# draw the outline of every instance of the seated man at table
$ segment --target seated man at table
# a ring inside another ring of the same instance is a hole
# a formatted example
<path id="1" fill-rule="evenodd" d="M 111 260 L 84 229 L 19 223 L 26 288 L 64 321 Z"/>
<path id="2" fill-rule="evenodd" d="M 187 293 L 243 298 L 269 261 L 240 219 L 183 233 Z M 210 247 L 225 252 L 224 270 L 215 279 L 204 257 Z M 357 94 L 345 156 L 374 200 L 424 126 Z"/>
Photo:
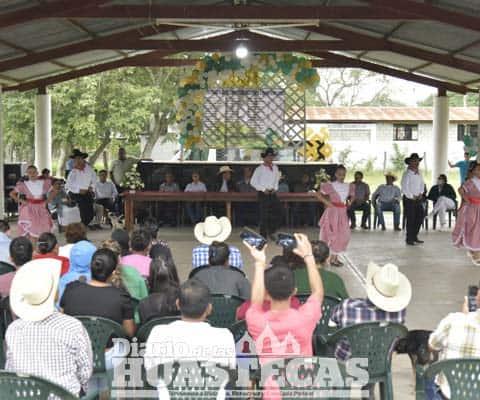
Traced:
<path id="1" fill-rule="evenodd" d="M 173 227 L 177 224 L 176 218 L 179 210 L 178 207 L 178 202 L 160 202 L 160 219 L 162 223 Z M 175 177 L 171 171 L 167 171 L 165 174 L 165 180 L 160 184 L 159 191 L 163 193 L 172 193 L 179 192 L 180 190 L 178 185 L 175 181 Z"/>
<path id="2" fill-rule="evenodd" d="M 353 184 L 355 188 L 355 196 L 353 202 L 348 209 L 349 217 L 351 221 L 351 229 L 356 229 L 356 220 L 355 211 L 359 210 L 362 211 L 361 227 L 364 229 L 368 229 L 367 222 L 370 216 L 370 205 L 369 201 L 370 197 L 370 189 L 368 184 L 363 181 L 364 176 L 361 171 L 357 171 L 354 176 L 354 180 Z"/>
<path id="3" fill-rule="evenodd" d="M 190 202 L 186 203 L 185 208 L 188 215 L 192 224 L 194 225 L 200 221 L 203 217 L 203 202 L 198 201 L 194 202 Z M 201 181 L 199 171 L 192 171 L 192 182 L 188 184 L 185 188 L 184 192 L 207 192 L 206 185 Z"/>
<path id="4" fill-rule="evenodd" d="M 114 206 L 118 193 L 115 185 L 111 181 L 107 181 L 108 174 L 106 170 L 101 170 L 99 173 L 99 181 L 96 182 L 95 187 L 95 206 L 97 222 L 100 223 L 103 218 L 107 216 L 108 211 L 113 212 L 114 210 Z"/>
<path id="5" fill-rule="evenodd" d="M 375 208 L 378 219 L 378 225 L 382 226 L 382 231 L 385 231 L 385 222 L 383 212 L 386 211 L 393 211 L 394 217 L 394 231 L 401 231 L 400 224 L 400 215 L 401 211 L 400 208 L 401 192 L 400 187 L 393 185 L 397 178 L 396 175 L 391 172 L 385 173 L 386 183 L 379 186 L 373 194 L 372 197 L 372 201 Z"/>
<path id="6" fill-rule="evenodd" d="M 192 267 L 196 268 L 209 265 L 209 247 L 214 241 L 221 242 L 225 242 L 230 236 L 232 228 L 230 221 L 227 217 L 218 218 L 214 216 L 208 216 L 205 221 L 197 224 L 194 229 L 194 233 L 195 237 L 201 244 L 193 249 L 192 256 Z M 237 247 L 229 245 L 230 252 L 229 257 L 229 265 L 236 268 L 243 269 L 243 261 L 240 251 Z"/>

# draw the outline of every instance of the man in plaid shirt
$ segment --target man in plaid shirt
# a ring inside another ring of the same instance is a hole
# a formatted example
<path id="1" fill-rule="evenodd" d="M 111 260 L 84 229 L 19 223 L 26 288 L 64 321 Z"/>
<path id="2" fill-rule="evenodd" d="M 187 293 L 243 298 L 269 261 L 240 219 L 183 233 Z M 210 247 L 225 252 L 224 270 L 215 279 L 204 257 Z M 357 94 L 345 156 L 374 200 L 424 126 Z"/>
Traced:
<path id="1" fill-rule="evenodd" d="M 333 310 L 329 324 L 329 326 L 341 328 L 368 322 L 382 321 L 387 322 L 392 322 L 404 324 L 406 315 L 406 308 L 410 301 L 411 297 L 411 285 L 406 276 L 398 271 L 398 267 L 392 264 L 388 264 L 382 267 L 370 262 L 367 272 L 367 281 L 366 285 L 367 295 L 367 299 L 346 299 L 337 305 Z M 339 360 L 348 360 L 351 356 L 351 351 L 350 344 L 345 340 L 340 340 L 337 344 L 335 351 L 335 357 Z"/>
<path id="2" fill-rule="evenodd" d="M 480 291 L 478 291 L 476 299 L 477 307 L 477 311 L 469 312 L 467 299 L 465 299 L 462 312 L 452 313 L 446 316 L 439 324 L 436 330 L 430 335 L 429 342 L 430 350 L 439 352 L 439 360 L 458 358 L 480 358 Z M 431 381 L 426 383 L 427 387 L 427 400 L 441 400 L 446 398 L 450 398 L 450 391 L 447 383 L 444 377 L 440 375 L 435 382 Z"/>

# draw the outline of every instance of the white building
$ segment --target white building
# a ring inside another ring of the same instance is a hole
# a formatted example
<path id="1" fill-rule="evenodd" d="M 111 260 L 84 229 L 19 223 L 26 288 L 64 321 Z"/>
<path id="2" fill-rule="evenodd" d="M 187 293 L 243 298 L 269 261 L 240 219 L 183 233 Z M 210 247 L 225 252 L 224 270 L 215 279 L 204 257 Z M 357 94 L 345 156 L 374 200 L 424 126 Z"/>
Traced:
<path id="1" fill-rule="evenodd" d="M 338 161 L 339 153 L 347 149 L 351 150 L 349 157 L 350 162 L 364 163 L 369 160 L 373 162 L 376 169 L 390 168 L 390 159 L 394 152 L 394 144 L 398 145 L 401 152 L 410 154 L 416 152 L 425 157 L 425 165 L 427 169 L 432 169 L 433 131 L 433 108 L 421 107 L 307 107 L 307 117 L 308 125 L 314 129 L 323 126 L 328 126 L 330 133 L 330 141 L 334 151 L 333 160 Z M 449 111 L 449 118 L 448 159 L 453 160 L 463 159 L 463 137 L 466 133 L 476 137 L 478 133 L 478 107 L 451 107 Z"/>

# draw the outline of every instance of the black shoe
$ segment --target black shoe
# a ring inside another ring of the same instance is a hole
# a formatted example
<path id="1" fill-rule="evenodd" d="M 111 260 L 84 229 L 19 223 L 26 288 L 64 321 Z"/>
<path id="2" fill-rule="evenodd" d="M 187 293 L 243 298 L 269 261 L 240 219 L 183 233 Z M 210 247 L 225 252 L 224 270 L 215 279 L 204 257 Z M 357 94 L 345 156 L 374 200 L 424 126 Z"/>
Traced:
<path id="1" fill-rule="evenodd" d="M 398 231 L 397 232 L 402 230 L 399 226 L 395 226 L 394 229 L 394 231 Z"/>
<path id="2" fill-rule="evenodd" d="M 423 244 L 425 242 L 423 240 L 415 239 L 415 241 L 414 242 L 419 244 Z"/>
<path id="3" fill-rule="evenodd" d="M 411 241 L 407 241 L 406 244 L 410 246 L 415 246 L 415 242 Z"/>
<path id="4" fill-rule="evenodd" d="M 383 231 L 387 230 L 386 229 L 385 225 L 382 225 L 381 230 Z"/>
<path id="5" fill-rule="evenodd" d="M 352 230 L 356 229 L 356 225 L 351 225 L 350 228 Z"/>
<path id="6" fill-rule="evenodd" d="M 364 225 L 361 226 L 362 229 L 367 230 L 370 228 L 368 226 L 364 224 Z"/>

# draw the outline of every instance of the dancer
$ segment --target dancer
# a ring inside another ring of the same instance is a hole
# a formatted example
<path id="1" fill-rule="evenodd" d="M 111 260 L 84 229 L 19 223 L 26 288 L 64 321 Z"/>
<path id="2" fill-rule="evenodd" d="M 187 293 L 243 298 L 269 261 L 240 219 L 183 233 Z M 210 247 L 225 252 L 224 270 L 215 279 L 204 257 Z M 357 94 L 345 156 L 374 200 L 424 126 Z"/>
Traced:
<path id="1" fill-rule="evenodd" d="M 480 163 L 476 162 L 471 169 L 471 178 L 466 181 L 459 190 L 463 203 L 457 214 L 456 224 L 452 235 L 454 246 L 467 249 L 472 260 L 475 265 L 480 266 Z"/>
<path id="2" fill-rule="evenodd" d="M 412 153 L 411 156 L 405 159 L 405 164 L 409 165 L 402 178 L 401 184 L 403 195 L 404 210 L 406 218 L 406 244 L 411 246 L 424 243 L 418 236 L 425 215 L 424 206 L 426 187 L 422 176 L 419 170 L 419 165 L 422 160 L 417 153 Z"/>
<path id="3" fill-rule="evenodd" d="M 17 182 L 16 187 L 10 192 L 10 196 L 14 201 L 18 203 L 19 209 L 18 229 L 21 236 L 27 236 L 30 240 L 35 241 L 41 233 L 51 231 L 53 224 L 51 216 L 47 209 L 46 204 L 53 199 L 52 191 L 48 196 L 51 185 L 51 179 L 40 179 L 37 168 L 32 165 L 27 168 L 26 174 L 29 179 Z"/>
<path id="4" fill-rule="evenodd" d="M 324 206 L 325 210 L 319 222 L 320 230 L 320 239 L 328 244 L 331 250 L 330 266 L 343 267 L 343 263 L 339 260 L 338 255 L 346 250 L 351 236 L 347 211 L 348 207 L 354 199 L 355 193 L 355 188 L 353 184 L 349 184 L 344 182 L 346 175 L 346 168 L 342 165 L 338 165 L 335 171 L 335 181 L 331 183 L 330 182 L 322 183 L 320 190 L 317 196 Z"/>

